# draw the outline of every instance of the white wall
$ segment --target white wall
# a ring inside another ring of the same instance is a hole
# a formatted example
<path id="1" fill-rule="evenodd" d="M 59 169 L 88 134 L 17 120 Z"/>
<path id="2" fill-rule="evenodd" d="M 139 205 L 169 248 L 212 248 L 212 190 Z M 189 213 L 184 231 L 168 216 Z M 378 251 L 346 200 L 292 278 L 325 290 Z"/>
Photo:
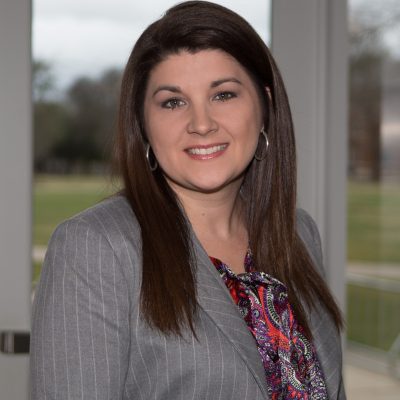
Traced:
<path id="1" fill-rule="evenodd" d="M 0 256 L 0 330 L 29 330 L 30 321 L 31 241 L 31 102 L 30 45 L 31 7 L 30 0 L 16 0 L 8 1 L 0 0 L 0 7 Z M 20 400 L 28 397 L 28 355 L 8 355 L 0 353 L 0 398 L 10 400 Z"/>
<path id="2" fill-rule="evenodd" d="M 346 174 L 347 152 L 347 0 L 272 0 L 272 51 L 280 67 L 287 87 L 293 113 L 296 135 L 298 158 L 298 203 L 310 213 L 318 223 L 323 241 L 325 264 L 329 283 L 342 308 L 344 307 L 345 293 L 346 239 Z"/>

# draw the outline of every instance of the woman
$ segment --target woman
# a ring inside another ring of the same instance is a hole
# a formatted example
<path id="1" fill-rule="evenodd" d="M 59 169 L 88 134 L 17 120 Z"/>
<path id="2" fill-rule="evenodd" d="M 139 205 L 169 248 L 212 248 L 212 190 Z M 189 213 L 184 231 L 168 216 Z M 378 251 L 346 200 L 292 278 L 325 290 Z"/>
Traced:
<path id="1" fill-rule="evenodd" d="M 51 239 L 35 301 L 32 334 L 32 398 L 155 399 L 345 399 L 341 376 L 340 313 L 321 276 L 322 260 L 318 231 L 306 212 L 295 210 L 295 153 L 292 123 L 286 93 L 278 70 L 267 48 L 255 32 L 241 17 L 221 6 L 201 1 L 189 1 L 173 7 L 160 19 L 147 28 L 134 47 L 123 77 L 116 145 L 116 157 L 124 185 L 123 192 L 82 213 L 59 226 Z"/>

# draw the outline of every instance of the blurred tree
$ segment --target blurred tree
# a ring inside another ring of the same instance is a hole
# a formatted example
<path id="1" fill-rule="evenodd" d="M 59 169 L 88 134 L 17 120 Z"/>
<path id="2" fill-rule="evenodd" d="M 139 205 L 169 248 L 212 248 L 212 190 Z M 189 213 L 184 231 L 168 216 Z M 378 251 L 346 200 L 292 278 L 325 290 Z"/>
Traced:
<path id="1" fill-rule="evenodd" d="M 50 163 L 54 160 L 54 151 L 58 143 L 65 133 L 68 122 L 68 115 L 63 104 L 52 101 L 48 101 L 44 102 L 34 102 L 34 168 L 36 172 L 46 172 Z"/>
<path id="2" fill-rule="evenodd" d="M 50 64 L 42 60 L 34 60 L 32 64 L 32 84 L 33 98 L 35 102 L 41 101 L 43 102 L 50 95 L 54 88 L 55 79 L 52 73 Z"/>
<path id="3" fill-rule="evenodd" d="M 110 69 L 102 74 L 99 79 L 93 79 L 86 77 L 82 77 L 73 82 L 66 94 L 66 102 L 68 109 L 69 116 L 68 125 L 55 149 L 55 155 L 59 158 L 66 160 L 72 165 L 79 164 L 85 168 L 89 168 L 89 164 L 94 161 L 101 162 L 108 162 L 109 150 L 115 125 L 118 97 L 119 88 L 121 77 L 121 71 L 114 69 Z"/>
<path id="4" fill-rule="evenodd" d="M 68 116 L 64 106 L 61 102 L 52 99 L 55 86 L 55 81 L 49 64 L 43 61 L 34 61 L 32 67 L 32 84 L 33 106 L 34 134 L 34 170 L 38 172 L 42 172 L 46 170 L 50 158 L 51 160 L 55 146 L 62 136 L 66 126 Z"/>
<path id="5" fill-rule="evenodd" d="M 353 32 L 351 39 L 350 70 L 350 97 L 349 120 L 349 166 L 351 175 L 365 175 L 371 180 L 376 181 L 380 180 L 381 152 L 380 134 L 381 122 L 382 74 L 383 51 L 375 35 L 367 39 L 364 35 L 362 30 Z"/>
<path id="6" fill-rule="evenodd" d="M 358 7 L 351 10 L 349 38 L 350 44 L 350 63 L 349 70 L 350 74 L 349 135 L 349 175 L 354 176 L 362 176 L 374 181 L 379 181 L 381 174 L 381 147 L 382 99 L 383 81 L 382 71 L 384 62 L 392 57 L 383 42 L 383 34 L 400 22 L 400 7 L 390 0 L 383 1 L 387 6 L 390 2 L 390 7 L 384 7 L 382 3 L 364 1 Z M 399 12 L 393 12 L 393 10 L 399 10 Z"/>

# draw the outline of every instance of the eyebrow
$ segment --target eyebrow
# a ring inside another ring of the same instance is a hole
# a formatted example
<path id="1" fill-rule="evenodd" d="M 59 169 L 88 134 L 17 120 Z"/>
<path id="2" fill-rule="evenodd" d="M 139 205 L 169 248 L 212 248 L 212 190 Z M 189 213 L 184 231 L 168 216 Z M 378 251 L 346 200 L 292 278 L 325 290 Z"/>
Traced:
<path id="1" fill-rule="evenodd" d="M 158 87 L 157 87 L 153 94 L 153 98 L 158 92 L 163 91 L 168 91 L 174 93 L 182 93 L 182 89 L 178 86 L 166 85 L 162 85 Z M 242 82 L 235 78 L 231 77 L 227 78 L 224 78 L 213 81 L 210 86 L 212 88 L 218 87 L 224 83 L 231 82 L 236 83 L 242 85 Z"/>
<path id="2" fill-rule="evenodd" d="M 179 86 L 163 85 L 158 87 L 157 88 L 153 93 L 153 97 L 159 92 L 165 90 L 165 91 L 169 91 L 175 93 L 182 93 L 182 91 Z"/>
<path id="3" fill-rule="evenodd" d="M 231 82 L 236 83 L 242 85 L 242 82 L 237 79 L 233 77 L 227 77 L 229 78 L 225 78 L 217 80 L 212 82 L 210 86 L 212 87 L 210 88 L 214 88 L 222 84 L 227 82 Z"/>

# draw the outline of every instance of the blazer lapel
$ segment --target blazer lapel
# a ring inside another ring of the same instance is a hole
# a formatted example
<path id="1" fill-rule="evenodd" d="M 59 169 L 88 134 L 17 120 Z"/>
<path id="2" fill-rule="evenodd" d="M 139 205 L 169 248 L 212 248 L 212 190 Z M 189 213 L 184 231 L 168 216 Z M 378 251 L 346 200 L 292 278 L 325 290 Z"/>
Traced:
<path id="1" fill-rule="evenodd" d="M 249 368 L 265 397 L 267 400 L 269 397 L 266 382 L 265 373 L 260 355 L 257 348 L 254 338 L 248 329 L 246 324 L 218 272 L 211 262 L 204 249 L 193 234 L 193 239 L 195 255 L 197 262 L 197 274 L 196 272 L 198 302 L 200 306 L 210 317 L 222 332 L 226 338 L 232 345 Z"/>
<path id="2" fill-rule="evenodd" d="M 334 399 L 338 398 L 338 391 L 340 387 L 342 362 L 341 357 L 341 343 L 340 336 L 333 322 L 321 305 L 318 305 L 315 310 L 312 311 L 310 322 L 313 335 L 313 343 L 316 350 L 319 361 L 323 371 L 329 399 Z"/>
<path id="3" fill-rule="evenodd" d="M 328 393 L 329 399 L 336 399 L 341 386 L 341 371 L 342 367 L 341 344 L 340 336 L 331 318 L 321 304 L 316 304 L 310 314 L 310 327 L 313 334 L 313 343 L 317 353 L 320 364 L 324 373 L 325 381 Z M 297 212 L 297 230 L 307 249 L 316 267 L 323 276 L 324 274 L 320 239 L 317 227 L 309 215 L 303 210 L 299 209 Z M 308 306 L 304 304 L 306 311 Z"/>

